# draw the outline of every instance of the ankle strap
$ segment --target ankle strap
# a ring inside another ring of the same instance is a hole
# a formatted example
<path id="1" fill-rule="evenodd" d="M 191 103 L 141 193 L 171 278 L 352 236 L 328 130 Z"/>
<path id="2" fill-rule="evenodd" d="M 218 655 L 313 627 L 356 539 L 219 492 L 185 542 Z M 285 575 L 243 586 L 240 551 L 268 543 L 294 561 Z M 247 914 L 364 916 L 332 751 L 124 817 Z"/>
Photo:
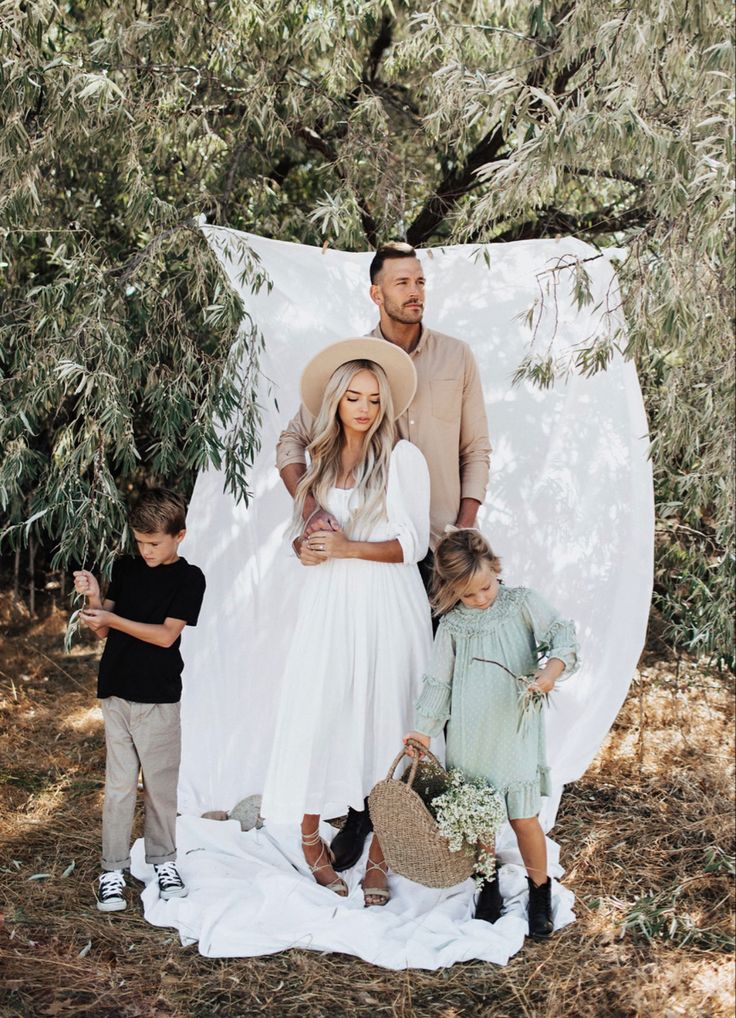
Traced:
<path id="1" fill-rule="evenodd" d="M 311 847 L 315 846 L 321 842 L 322 838 L 319 829 L 313 832 L 314 833 L 305 836 L 302 832 L 301 838 L 302 844 Z"/>
<path id="2" fill-rule="evenodd" d="M 382 873 L 384 876 L 388 876 L 388 865 L 386 861 L 378 862 L 368 859 L 367 861 L 365 873 L 367 874 L 370 870 L 375 869 Z"/>

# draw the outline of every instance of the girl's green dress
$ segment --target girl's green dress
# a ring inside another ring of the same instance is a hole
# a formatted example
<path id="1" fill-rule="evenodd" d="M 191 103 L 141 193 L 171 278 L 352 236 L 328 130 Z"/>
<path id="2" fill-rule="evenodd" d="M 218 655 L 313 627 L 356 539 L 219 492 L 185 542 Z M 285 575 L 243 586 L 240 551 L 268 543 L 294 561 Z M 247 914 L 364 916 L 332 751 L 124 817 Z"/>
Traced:
<path id="1" fill-rule="evenodd" d="M 497 665 L 485 663 L 478 658 L 499 662 L 516 675 L 524 676 L 538 669 L 538 647 L 546 645 L 546 656 L 561 659 L 566 666 L 559 683 L 578 667 L 578 650 L 574 622 L 563 619 L 536 591 L 523 587 L 509 588 L 501 584 L 492 606 L 482 611 L 459 604 L 443 617 L 437 630 L 429 672 L 424 677 L 424 686 L 416 705 L 415 730 L 431 736 L 439 735 L 448 719 L 446 765 L 458 768 L 470 777 L 484 779 L 505 797 L 509 819 L 529 818 L 539 814 L 541 796 L 550 794 L 549 770 L 546 759 L 544 711 L 532 708 L 520 726 L 519 692 L 525 686 Z"/>

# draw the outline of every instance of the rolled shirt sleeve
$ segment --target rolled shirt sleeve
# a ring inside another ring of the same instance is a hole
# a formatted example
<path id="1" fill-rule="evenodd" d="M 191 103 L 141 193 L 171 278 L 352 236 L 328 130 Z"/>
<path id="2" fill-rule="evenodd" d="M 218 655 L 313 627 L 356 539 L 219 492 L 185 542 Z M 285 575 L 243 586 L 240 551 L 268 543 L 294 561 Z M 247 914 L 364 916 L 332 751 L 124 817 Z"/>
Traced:
<path id="1" fill-rule="evenodd" d="M 386 496 L 386 510 L 390 526 L 402 547 L 404 564 L 413 564 L 424 558 L 428 551 L 430 524 L 429 512 L 430 496 L 430 479 L 426 461 L 419 449 L 408 441 L 402 440 L 394 448 L 391 459 Z"/>
<path id="2" fill-rule="evenodd" d="M 455 655 L 454 639 L 448 628 L 440 622 L 435 638 L 429 670 L 423 677 L 423 688 L 415 706 L 414 730 L 432 737 L 439 735 L 450 716 Z"/>
<path id="3" fill-rule="evenodd" d="M 281 433 L 276 448 L 276 465 L 279 472 L 286 466 L 293 463 L 298 463 L 306 466 L 306 450 L 310 442 L 314 419 L 303 403 L 296 414 Z"/>
<path id="4" fill-rule="evenodd" d="M 485 499 L 488 484 L 491 450 L 483 391 L 475 358 L 469 347 L 465 344 L 465 361 L 459 451 L 461 498 L 471 498 L 483 503 Z"/>

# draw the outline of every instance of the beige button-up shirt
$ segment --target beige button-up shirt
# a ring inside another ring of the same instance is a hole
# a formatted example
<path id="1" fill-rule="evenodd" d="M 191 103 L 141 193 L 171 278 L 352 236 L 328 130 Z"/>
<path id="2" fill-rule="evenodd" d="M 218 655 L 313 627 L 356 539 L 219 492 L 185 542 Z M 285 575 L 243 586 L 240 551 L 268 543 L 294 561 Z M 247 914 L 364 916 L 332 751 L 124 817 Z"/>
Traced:
<path id="1" fill-rule="evenodd" d="M 418 377 L 416 394 L 408 409 L 396 422 L 397 437 L 409 440 L 419 448 L 427 461 L 430 477 L 430 546 L 434 549 L 447 523 L 455 523 L 462 498 L 471 498 L 483 503 L 487 489 L 491 448 L 482 389 L 475 359 L 468 345 L 460 340 L 423 327 L 418 345 L 411 354 Z M 306 463 L 305 451 L 310 441 L 314 418 L 303 405 L 280 436 L 277 446 L 277 465 L 279 472 L 290 463 Z M 375 338 L 384 338 L 378 326 L 369 334 Z"/>

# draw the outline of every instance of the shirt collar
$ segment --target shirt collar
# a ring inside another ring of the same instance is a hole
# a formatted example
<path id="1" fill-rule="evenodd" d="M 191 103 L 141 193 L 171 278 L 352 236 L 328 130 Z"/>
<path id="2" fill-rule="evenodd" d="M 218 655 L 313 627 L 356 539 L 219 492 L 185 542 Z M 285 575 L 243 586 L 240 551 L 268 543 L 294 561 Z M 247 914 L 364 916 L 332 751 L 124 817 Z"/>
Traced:
<path id="1" fill-rule="evenodd" d="M 425 347 L 431 332 L 422 322 L 419 342 L 410 355 L 412 358 L 422 352 Z M 379 322 L 372 331 L 371 335 L 376 338 L 382 339 L 388 342 L 390 342 L 383 334 Z"/>

